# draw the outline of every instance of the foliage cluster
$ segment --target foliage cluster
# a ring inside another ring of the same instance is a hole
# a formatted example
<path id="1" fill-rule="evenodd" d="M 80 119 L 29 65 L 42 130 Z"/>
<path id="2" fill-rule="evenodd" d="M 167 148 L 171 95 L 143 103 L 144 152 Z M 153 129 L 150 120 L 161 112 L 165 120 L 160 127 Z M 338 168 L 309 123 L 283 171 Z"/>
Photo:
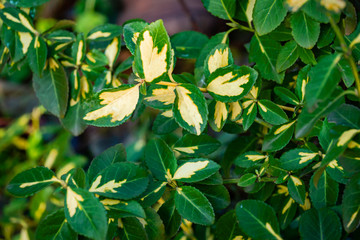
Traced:
<path id="1" fill-rule="evenodd" d="M 14 196 L 26 197 L 50 186 L 60 203 L 59 209 L 42 218 L 35 235 L 36 239 L 76 239 L 80 236 L 95 239 L 176 239 L 191 238 L 208 239 L 214 236 L 218 239 L 250 238 L 265 239 L 301 238 L 306 239 L 340 239 L 345 236 L 352 237 L 360 222 L 360 124 L 358 63 L 360 59 L 360 26 L 357 19 L 357 10 L 349 0 L 202 0 L 205 8 L 215 16 L 229 21 L 230 30 L 215 35 L 210 38 L 198 32 L 192 31 L 181 32 L 169 37 L 161 20 L 150 23 L 137 19 L 128 21 L 122 26 L 106 24 L 94 28 L 86 34 L 67 31 L 73 23 L 64 19 L 44 32 L 38 32 L 33 25 L 36 7 L 49 0 L 12 0 L 1 8 L 1 68 L 11 72 L 25 64 L 29 65 L 33 73 L 33 86 L 40 103 L 50 112 L 59 118 L 62 125 L 75 135 L 79 135 L 90 125 L 101 127 L 113 127 L 140 117 L 148 107 L 159 110 L 152 127 L 153 136 L 146 144 L 144 158 L 136 162 L 128 161 L 122 144 L 115 145 L 93 159 L 86 172 L 81 168 L 74 168 L 61 175 L 41 166 L 24 171 L 12 179 L 7 189 Z M 250 43 L 245 45 L 249 55 L 249 66 L 236 66 L 229 45 L 229 34 L 234 31 L 247 31 L 253 33 Z M 173 74 L 177 59 L 195 61 L 194 73 Z M 121 50 L 126 47 L 132 56 L 124 61 L 117 61 Z M 225 134 L 236 136 L 230 144 L 222 139 Z"/>

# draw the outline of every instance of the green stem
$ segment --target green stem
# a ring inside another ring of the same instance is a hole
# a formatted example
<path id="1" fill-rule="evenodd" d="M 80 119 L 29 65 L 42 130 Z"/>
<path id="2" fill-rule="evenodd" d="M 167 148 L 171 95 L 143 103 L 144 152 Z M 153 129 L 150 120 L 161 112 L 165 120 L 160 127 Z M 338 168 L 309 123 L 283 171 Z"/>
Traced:
<path id="1" fill-rule="evenodd" d="M 238 183 L 240 179 L 238 178 L 234 179 L 225 179 L 223 180 L 223 184 L 234 184 Z"/>
<path id="2" fill-rule="evenodd" d="M 222 40 L 222 43 L 226 43 L 227 39 L 228 39 L 228 35 L 233 31 L 237 29 L 236 28 L 232 28 L 228 30 L 225 34 Z"/>
<path id="3" fill-rule="evenodd" d="M 255 122 L 256 122 L 268 128 L 272 128 L 272 125 L 257 117 L 255 118 Z"/>
<path id="4" fill-rule="evenodd" d="M 360 80 L 356 65 L 353 57 L 351 53 L 351 49 L 347 46 L 346 42 L 340 29 L 330 14 L 328 14 L 328 16 L 331 26 L 335 33 L 340 43 L 340 45 L 343 51 L 345 59 L 348 61 L 352 70 L 355 80 L 357 92 L 357 96 L 360 97 Z"/>

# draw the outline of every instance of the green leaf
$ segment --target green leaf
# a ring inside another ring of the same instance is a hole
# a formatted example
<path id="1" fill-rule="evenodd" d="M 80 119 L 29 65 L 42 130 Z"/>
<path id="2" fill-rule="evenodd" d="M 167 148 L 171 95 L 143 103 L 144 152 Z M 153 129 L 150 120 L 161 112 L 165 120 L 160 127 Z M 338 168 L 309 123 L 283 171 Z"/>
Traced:
<path id="1" fill-rule="evenodd" d="M 87 53 L 86 56 L 86 63 L 91 67 L 95 68 L 100 67 L 104 67 L 109 64 L 109 62 L 107 56 L 101 51 L 97 49 L 93 49 Z"/>
<path id="2" fill-rule="evenodd" d="M 333 100 L 330 100 L 326 102 L 321 102 L 318 108 L 311 112 L 307 107 L 303 108 L 302 111 L 299 116 L 296 126 L 296 132 L 295 137 L 298 138 L 302 137 L 308 134 L 319 119 L 338 107 L 340 105 L 344 102 L 344 98 L 342 94 L 340 93 L 334 93 L 331 98 Z"/>
<path id="3" fill-rule="evenodd" d="M 324 23 L 328 23 L 329 21 L 329 19 L 326 14 L 327 12 L 323 5 L 322 5 L 316 0 L 309 0 L 303 5 L 302 9 L 307 15 L 319 22 Z"/>
<path id="4" fill-rule="evenodd" d="M 235 18 L 236 18 L 242 21 L 247 22 L 250 27 L 252 20 L 253 22 L 253 11 L 256 0 L 247 0 L 245 1 L 236 1 L 237 5 L 236 6 L 236 13 Z"/>
<path id="5" fill-rule="evenodd" d="M 144 210 L 141 205 L 137 202 L 132 200 L 130 201 L 123 201 L 112 199 L 103 199 L 100 201 L 104 206 L 104 207 L 107 211 L 107 216 L 110 218 L 115 218 L 115 219 L 119 218 L 130 217 L 134 217 L 145 218 L 146 216 Z"/>
<path id="6" fill-rule="evenodd" d="M 341 77 L 341 75 L 337 67 L 337 65 L 342 55 L 336 54 L 326 56 L 320 60 L 318 64 L 309 71 L 310 80 L 306 87 L 305 95 L 306 105 L 311 109 L 315 107 L 322 102 L 326 102 L 335 89 L 339 82 Z"/>
<path id="7" fill-rule="evenodd" d="M 76 40 L 72 46 L 72 57 L 75 64 L 75 65 L 80 66 L 80 65 L 83 61 L 85 57 L 86 52 L 86 44 L 84 36 L 81 32 L 79 35 L 78 33 Z"/>
<path id="8" fill-rule="evenodd" d="M 263 119 L 267 122 L 274 125 L 279 125 L 287 122 L 288 118 L 285 112 L 273 102 L 265 99 L 263 99 L 258 101 L 259 112 Z"/>
<path id="9" fill-rule="evenodd" d="M 176 96 L 174 105 L 172 110 L 176 121 L 181 127 L 193 134 L 200 135 L 205 128 L 207 124 L 207 120 L 208 111 L 206 102 L 204 96 L 199 89 L 195 86 L 191 84 L 179 84 L 175 89 Z"/>
<path id="10" fill-rule="evenodd" d="M 292 137 L 294 132 L 295 127 L 294 125 L 295 121 L 293 121 L 279 126 L 275 126 L 271 128 L 270 132 L 265 136 L 264 141 L 262 148 L 262 151 L 269 151 L 269 152 L 281 150 L 283 148 L 288 144 Z"/>
<path id="11" fill-rule="evenodd" d="M 298 73 L 297 80 L 296 78 L 296 83 L 295 92 L 298 97 L 301 101 L 301 103 L 304 101 L 306 86 L 309 80 L 309 72 L 311 69 L 311 65 L 307 65 L 301 69 Z"/>
<path id="12" fill-rule="evenodd" d="M 318 42 L 317 41 L 317 46 L 319 49 L 329 45 L 332 43 L 335 37 L 335 33 L 332 28 L 331 25 L 322 25 L 321 28 L 321 30 Z"/>
<path id="13" fill-rule="evenodd" d="M 144 221 L 145 225 L 146 226 L 144 226 L 148 236 L 149 240 L 165 239 L 165 228 L 163 223 L 160 217 L 157 212 L 153 209 L 149 207 L 145 209 L 146 217 Z"/>
<path id="14" fill-rule="evenodd" d="M 220 142 L 216 139 L 210 136 L 205 134 L 198 136 L 190 134 L 186 134 L 181 138 L 174 144 L 173 149 L 181 153 L 182 154 L 190 156 L 194 156 L 202 154 L 207 155 L 215 151 L 221 146 Z"/>
<path id="15" fill-rule="evenodd" d="M 243 106 L 242 123 L 243 127 L 245 131 L 249 129 L 253 123 L 257 115 L 257 103 L 253 100 L 249 100 L 244 102 L 243 101 Z"/>
<path id="16" fill-rule="evenodd" d="M 67 221 L 66 222 L 65 216 L 64 209 L 62 208 L 48 215 L 44 218 L 41 221 L 38 226 L 36 231 L 35 238 L 38 240 L 64 240 L 66 239 L 73 240 L 77 239 L 77 235 L 72 229 Z"/>
<path id="17" fill-rule="evenodd" d="M 306 64 L 316 65 L 317 63 L 317 62 L 314 55 L 313 51 L 310 49 L 308 49 L 300 47 L 298 48 L 299 54 L 299 56 L 302 62 Z"/>
<path id="18" fill-rule="evenodd" d="M 282 239 L 279 232 L 279 225 L 276 217 L 275 212 L 272 207 L 261 201 L 255 200 L 243 200 L 236 205 L 236 214 L 240 229 L 250 237 L 256 239 L 274 239 L 278 240 Z"/>
<path id="19" fill-rule="evenodd" d="M 167 134 L 172 132 L 176 129 L 180 127 L 179 126 L 175 120 L 173 116 L 173 114 L 172 110 L 169 110 L 158 114 L 154 121 L 153 125 L 152 130 L 155 134 L 162 135 Z"/>
<path id="20" fill-rule="evenodd" d="M 323 239 L 340 240 L 341 236 L 342 229 L 340 221 L 336 213 L 331 210 L 326 208 L 320 209 L 316 209 L 312 208 L 301 215 L 299 226 L 300 235 L 303 239 L 312 240 L 319 239 Z"/>
<path id="21" fill-rule="evenodd" d="M 183 161 L 179 162 L 179 166 L 173 176 L 172 179 L 182 182 L 197 182 L 205 179 L 213 174 L 220 169 L 219 165 L 213 161 L 203 158 L 196 158 L 191 160 Z"/>
<path id="22" fill-rule="evenodd" d="M 47 66 L 43 73 L 41 77 L 35 74 L 33 76 L 33 87 L 38 98 L 41 104 L 49 111 L 55 115 L 59 117 L 63 117 L 67 109 L 68 99 L 68 81 L 63 66 L 53 58 L 47 59 Z"/>
<path id="23" fill-rule="evenodd" d="M 122 85 L 118 88 L 108 89 L 103 90 L 98 93 L 96 93 L 92 100 L 88 105 L 86 110 L 87 114 L 85 115 L 84 120 L 89 124 L 96 126 L 104 126 L 102 127 L 116 126 L 123 123 L 130 118 L 136 107 L 138 103 L 140 96 L 140 84 L 136 85 Z"/>
<path id="24" fill-rule="evenodd" d="M 213 15 L 215 16 L 223 19 L 228 20 L 235 15 L 235 2 L 237 1 L 231 0 L 202 0 L 203 4 L 208 11 Z"/>
<path id="25" fill-rule="evenodd" d="M 158 213 L 163 222 L 165 227 L 165 231 L 167 238 L 170 238 L 174 236 L 178 231 L 180 227 L 182 218 L 178 212 L 175 207 L 175 202 L 174 197 L 172 197 L 169 199 L 159 208 Z"/>
<path id="26" fill-rule="evenodd" d="M 140 34 L 145 27 L 149 25 L 148 23 L 143 20 L 139 19 L 136 19 L 125 22 L 123 25 L 123 30 L 124 40 L 126 44 L 126 46 L 133 55 L 134 55 L 136 46 L 137 40 Z"/>
<path id="27" fill-rule="evenodd" d="M 281 100 L 286 102 L 287 103 L 294 105 L 298 105 L 300 102 L 298 98 L 293 92 L 286 88 L 282 87 L 275 87 L 274 90 L 274 92 Z"/>
<path id="28" fill-rule="evenodd" d="M 348 61 L 345 59 L 341 59 L 338 64 L 339 69 L 341 73 L 342 78 L 344 83 L 347 88 L 351 87 L 354 84 L 355 80 L 353 73 Z"/>
<path id="29" fill-rule="evenodd" d="M 117 162 L 125 162 L 126 160 L 126 152 L 125 148 L 123 144 L 117 144 L 107 149 L 98 156 L 93 159 L 88 169 L 87 175 L 90 183 L 91 182 L 92 182 L 95 177 L 103 170 L 108 167 Z"/>
<path id="30" fill-rule="evenodd" d="M 283 0 L 263 0 L 261 1 L 256 1 L 253 12 L 253 19 L 256 32 L 261 36 L 269 33 L 279 26 L 284 19 L 287 13 L 287 9 L 284 5 Z"/>
<path id="31" fill-rule="evenodd" d="M 230 195 L 227 189 L 224 185 L 196 185 L 196 188 L 202 192 L 209 201 L 211 204 L 214 210 L 216 211 L 224 209 L 230 205 Z"/>
<path id="32" fill-rule="evenodd" d="M 221 174 L 218 172 L 216 172 L 216 173 L 205 179 L 201 181 L 197 182 L 196 183 L 196 184 L 211 185 L 219 185 L 223 184 L 223 180 Z"/>
<path id="33" fill-rule="evenodd" d="M 148 240 L 148 236 L 140 220 L 134 217 L 127 217 L 129 218 L 125 218 L 121 219 L 122 223 L 122 227 L 120 229 L 119 238 L 122 240 Z"/>
<path id="34" fill-rule="evenodd" d="M 9 8 L 5 8 L 1 9 L 0 13 L 0 17 L 4 22 L 5 24 L 14 30 L 20 32 L 29 32 L 37 35 L 38 33 L 34 28 L 32 24 L 32 22 L 29 16 L 24 12 L 16 8 L 10 7 Z"/>
<path id="35" fill-rule="evenodd" d="M 251 185 L 254 184 L 257 179 L 257 176 L 255 174 L 251 173 L 247 173 L 243 175 L 242 175 L 237 184 L 238 186 L 242 187 L 246 187 Z"/>
<path id="36" fill-rule="evenodd" d="M 15 176 L 11 181 L 7 187 L 7 190 L 12 194 L 16 196 L 28 196 L 46 187 L 55 182 L 59 182 L 55 175 L 50 169 L 43 167 L 37 167 L 22 172 Z"/>
<path id="37" fill-rule="evenodd" d="M 290 196 L 298 203 L 302 205 L 306 204 L 305 203 L 306 191 L 304 183 L 301 179 L 295 176 L 291 175 L 288 181 L 287 185 Z"/>
<path id="38" fill-rule="evenodd" d="M 207 36 L 201 33 L 194 31 L 184 31 L 175 34 L 170 38 L 171 42 L 171 44 L 175 52 L 175 56 L 178 58 L 191 59 L 195 59 L 199 57 L 200 52 L 203 47 L 208 41 L 209 40 Z"/>
<path id="39" fill-rule="evenodd" d="M 177 189 L 175 196 L 175 205 L 177 210 L 182 217 L 194 223 L 204 225 L 212 225 L 215 219 L 215 215 L 212 207 L 210 203 L 204 195 L 200 191 L 193 187 L 189 186 L 184 186 Z"/>
<path id="40" fill-rule="evenodd" d="M 319 37 L 320 31 L 320 24 L 314 20 L 302 11 L 298 11 L 292 15 L 290 23 L 291 23 L 292 33 L 296 42 L 302 47 L 305 48 L 310 49 L 314 47 Z"/>
<path id="41" fill-rule="evenodd" d="M 86 175 L 85 171 L 81 168 L 73 168 L 65 174 L 62 175 L 61 178 L 67 185 L 73 188 L 85 188 L 86 182 Z"/>
<path id="42" fill-rule="evenodd" d="M 147 145 L 145 149 L 145 161 L 149 169 L 155 178 L 159 180 L 164 182 L 168 181 L 175 172 L 177 168 L 177 164 L 176 159 L 174 154 L 168 145 L 162 140 L 158 138 L 154 138 Z"/>
<path id="43" fill-rule="evenodd" d="M 330 177 L 328 173 L 325 170 L 318 181 L 317 187 L 316 188 L 314 184 L 313 177 L 310 181 L 310 196 L 313 206 L 318 209 L 325 207 L 330 207 L 336 204 L 338 196 L 339 190 L 339 184 Z"/>
<path id="44" fill-rule="evenodd" d="M 105 197 L 120 199 L 130 199 L 140 195 L 141 193 L 145 191 L 149 181 L 146 171 L 142 168 L 132 163 L 128 162 L 122 162 L 118 163 L 115 163 L 100 172 L 90 185 L 89 191 Z"/>
<path id="45" fill-rule="evenodd" d="M 122 33 L 122 27 L 114 24 L 104 24 L 99 26 L 98 26 L 91 30 L 87 35 L 87 39 L 90 40 L 99 41 L 103 41 L 110 40 L 121 35 Z"/>
<path id="46" fill-rule="evenodd" d="M 211 49 L 206 58 L 204 63 L 204 73 L 206 78 L 209 78 L 210 75 L 220 68 L 227 67 L 225 66 L 232 65 L 234 62 L 233 57 L 230 49 L 228 45 L 229 44 L 221 43 L 217 45 L 212 49 Z"/>
<path id="47" fill-rule="evenodd" d="M 284 204 L 282 204 L 281 212 L 279 214 L 279 221 L 281 229 L 286 229 L 291 223 L 296 214 L 297 206 L 297 205 L 294 200 L 290 197 L 288 197 L 284 202 Z"/>
<path id="48" fill-rule="evenodd" d="M 238 67 L 233 65 L 234 66 L 230 66 L 218 69 L 211 74 L 208 80 L 207 90 L 217 101 L 226 102 L 234 102 L 239 100 L 249 93 L 254 84 L 258 76 L 258 72 L 249 67 L 245 66 Z"/>
<path id="49" fill-rule="evenodd" d="M 79 102 L 78 102 L 74 105 L 70 104 L 64 117 L 65 118 L 60 119 L 62 125 L 68 130 L 75 136 L 79 136 L 87 127 L 87 125 L 83 119 L 85 112 L 83 108 L 83 105 Z"/>
<path id="50" fill-rule="evenodd" d="M 74 189 L 67 187 L 65 202 L 65 216 L 67 221 L 70 225 L 74 231 L 87 237 L 94 239 L 101 240 L 105 238 L 107 231 L 108 226 L 107 221 L 106 212 L 103 206 L 95 196 L 87 191 L 79 188 Z"/>
<path id="51" fill-rule="evenodd" d="M 167 182 L 154 181 L 150 181 L 150 183 L 144 192 L 137 198 L 139 203 L 144 207 L 148 207 L 153 205 L 154 204 L 161 198 L 165 191 Z"/>
<path id="52" fill-rule="evenodd" d="M 287 151 L 280 158 L 280 163 L 279 167 L 280 167 L 287 170 L 292 171 L 301 169 L 305 167 L 313 161 L 319 160 L 318 159 L 318 153 L 312 151 L 304 148 L 298 148 Z"/>
<path id="53" fill-rule="evenodd" d="M 279 73 L 289 68 L 295 63 L 299 56 L 298 46 L 296 42 L 294 41 L 289 41 L 282 47 L 279 53 L 276 63 L 276 69 Z"/>
<path id="54" fill-rule="evenodd" d="M 360 220 L 360 187 L 359 183 L 360 179 L 360 174 L 356 174 L 356 175 L 352 177 L 346 186 L 344 192 L 342 202 L 342 216 L 344 229 L 348 232 L 352 232 L 353 231 L 358 227 Z"/>
<path id="55" fill-rule="evenodd" d="M 266 158 L 267 158 L 267 156 L 254 151 L 249 151 L 242 154 L 240 155 L 235 159 L 234 164 L 240 167 L 247 168 L 252 167 Z"/>
<path id="56" fill-rule="evenodd" d="M 29 65 L 34 74 L 41 76 L 45 66 L 47 58 L 47 46 L 45 42 L 42 37 L 36 36 L 31 43 L 29 49 L 28 59 Z"/>
<path id="57" fill-rule="evenodd" d="M 159 81 L 170 70 L 172 63 L 172 53 L 171 49 L 170 40 L 162 21 L 163 20 L 159 20 L 152 23 L 146 27 L 144 29 L 139 35 L 136 42 L 136 46 L 134 56 L 133 72 L 140 78 L 143 79 L 147 82 Z"/>
<path id="58" fill-rule="evenodd" d="M 260 73 L 263 78 L 274 81 L 278 83 L 282 83 L 284 78 L 284 73 L 278 73 L 276 69 L 276 64 L 278 57 L 279 53 L 281 50 L 281 44 L 278 42 L 273 40 L 267 36 L 261 37 L 255 34 L 250 42 L 250 46 L 249 61 L 256 63 L 256 68 Z"/>
<path id="59" fill-rule="evenodd" d="M 292 37 L 290 26 L 286 23 L 284 22 L 274 30 L 268 34 L 266 35 L 270 38 L 276 41 L 288 41 L 293 39 L 293 35 Z"/>
<path id="60" fill-rule="evenodd" d="M 237 222 L 235 210 L 230 210 L 221 216 L 218 220 L 215 227 L 215 233 L 216 239 L 223 240 L 232 240 L 237 238 L 235 237 L 241 236 L 245 237 L 241 230 L 240 230 L 239 226 Z"/>
<path id="61" fill-rule="evenodd" d="M 328 122 L 331 123 L 336 123 L 336 125 L 340 125 L 345 126 L 356 129 L 360 129 L 360 109 L 357 107 L 353 105 L 347 104 L 343 104 L 333 111 L 328 115 Z"/>

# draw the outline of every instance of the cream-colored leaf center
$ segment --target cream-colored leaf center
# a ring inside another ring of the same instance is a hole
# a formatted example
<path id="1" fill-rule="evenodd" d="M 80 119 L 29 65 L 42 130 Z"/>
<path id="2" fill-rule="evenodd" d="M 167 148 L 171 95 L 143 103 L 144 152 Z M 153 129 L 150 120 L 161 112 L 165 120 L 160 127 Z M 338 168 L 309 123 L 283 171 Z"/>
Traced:
<path id="1" fill-rule="evenodd" d="M 217 101 L 215 105 L 214 120 L 215 124 L 217 128 L 221 128 L 222 123 L 226 120 L 228 115 L 228 111 L 226 107 L 226 104 L 222 102 L 218 101 Z"/>
<path id="2" fill-rule="evenodd" d="M 175 173 L 173 178 L 174 180 L 179 179 L 185 179 L 190 178 L 199 171 L 205 168 L 206 168 L 209 163 L 209 162 L 207 159 L 206 161 L 188 162 L 179 167 Z"/>
<path id="3" fill-rule="evenodd" d="M 157 101 L 161 102 L 165 105 L 169 105 L 174 103 L 175 97 L 175 93 L 174 91 L 175 87 L 169 86 L 166 88 L 164 88 L 154 89 L 151 96 L 145 98 L 145 100 L 150 101 Z"/>
<path id="4" fill-rule="evenodd" d="M 176 87 L 176 92 L 178 96 L 178 105 L 179 111 L 183 119 L 189 126 L 193 126 L 195 128 L 197 135 L 200 135 L 201 131 L 201 124 L 203 124 L 203 120 L 198 108 L 198 107 L 194 102 L 189 95 L 191 92 L 187 89 L 183 87 L 179 86 Z"/>
<path id="5" fill-rule="evenodd" d="M 245 84 L 249 81 L 250 74 L 245 75 L 240 77 L 238 77 L 231 72 L 229 72 L 222 76 L 219 76 L 209 83 L 207 87 L 207 90 L 214 93 L 218 95 L 231 97 L 240 95 L 244 90 L 241 86 Z"/>
<path id="6" fill-rule="evenodd" d="M 208 69 L 210 73 L 211 73 L 220 68 L 223 67 L 227 66 L 229 63 L 229 49 L 228 47 L 224 49 L 216 49 L 213 55 L 210 56 L 208 60 Z"/>
<path id="7" fill-rule="evenodd" d="M 81 206 L 80 202 L 83 202 L 84 200 L 82 196 L 76 193 L 69 187 L 67 187 L 67 193 L 66 200 L 67 206 L 69 213 L 70 217 L 72 217 L 75 215 L 77 207 L 78 208 L 80 209 L 78 210 L 82 210 L 82 206 Z"/>
<path id="8" fill-rule="evenodd" d="M 168 44 L 164 44 L 161 50 L 159 51 L 158 47 L 154 45 L 153 39 L 148 30 L 143 33 L 143 40 L 141 40 L 139 46 L 143 68 L 146 83 L 147 82 L 151 82 L 166 72 L 167 72 L 167 64 L 166 60 L 167 56 Z"/>
<path id="9" fill-rule="evenodd" d="M 96 179 L 91 186 L 89 190 L 91 192 L 104 192 L 102 193 L 109 192 L 115 193 L 118 192 L 114 189 L 121 187 L 125 182 L 126 184 L 127 179 L 117 182 L 114 181 L 116 180 L 112 180 L 100 186 L 99 187 L 101 180 L 102 176 L 100 174 Z"/>
<path id="10" fill-rule="evenodd" d="M 105 106 L 98 109 L 94 111 L 87 113 L 84 119 L 87 120 L 96 120 L 107 116 L 111 116 L 111 122 L 120 121 L 132 114 L 136 107 L 139 97 L 139 84 L 132 87 L 124 90 L 120 90 L 113 92 L 104 92 L 99 95 L 100 100 L 103 100 L 99 103 Z"/>

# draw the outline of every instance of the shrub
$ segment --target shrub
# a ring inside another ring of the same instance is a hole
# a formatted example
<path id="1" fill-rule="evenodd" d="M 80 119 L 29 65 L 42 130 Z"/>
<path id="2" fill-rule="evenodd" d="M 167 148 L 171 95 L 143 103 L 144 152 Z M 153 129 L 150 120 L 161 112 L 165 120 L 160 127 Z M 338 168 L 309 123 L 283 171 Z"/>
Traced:
<path id="1" fill-rule="evenodd" d="M 49 169 L 41 166 L 21 172 L 9 183 L 7 190 L 15 196 L 26 197 L 50 185 L 56 189 L 57 198 L 62 200 L 64 205 L 41 219 L 35 235 L 36 239 L 76 239 L 78 234 L 93 239 L 162 239 L 166 238 L 237 239 L 281 239 L 285 238 L 330 239 L 351 238 L 360 221 L 360 123 L 358 62 L 360 58 L 360 30 L 356 15 L 357 10 L 350 1 L 338 0 L 261 0 L 203 0 L 204 7 L 213 15 L 228 21 L 229 30 L 210 37 L 194 31 L 181 32 L 169 37 L 161 19 L 152 23 L 136 19 L 128 21 L 122 26 L 107 24 L 96 27 L 86 35 L 69 31 L 70 21 L 61 21 L 43 33 L 38 32 L 33 26 L 33 9 L 48 0 L 27 1 L 17 0 L 2 6 L 0 16 L 3 22 L 1 29 L 1 65 L 6 69 L 14 69 L 28 63 L 33 73 L 33 86 L 40 103 L 50 112 L 59 118 L 63 126 L 75 135 L 81 134 L 87 126 L 113 127 L 141 116 L 147 107 L 158 109 L 142 160 L 137 162 L 127 160 L 124 146 L 118 143 L 93 159 L 86 172 L 81 168 L 75 168 L 60 176 Z M 234 31 L 247 31 L 252 33 L 251 42 L 245 45 L 249 55 L 249 66 L 236 66 L 229 45 L 229 34 Z M 196 59 L 194 73 L 172 74 L 177 59 Z M 126 46 L 132 56 L 119 64 L 118 57 L 120 52 Z"/>

